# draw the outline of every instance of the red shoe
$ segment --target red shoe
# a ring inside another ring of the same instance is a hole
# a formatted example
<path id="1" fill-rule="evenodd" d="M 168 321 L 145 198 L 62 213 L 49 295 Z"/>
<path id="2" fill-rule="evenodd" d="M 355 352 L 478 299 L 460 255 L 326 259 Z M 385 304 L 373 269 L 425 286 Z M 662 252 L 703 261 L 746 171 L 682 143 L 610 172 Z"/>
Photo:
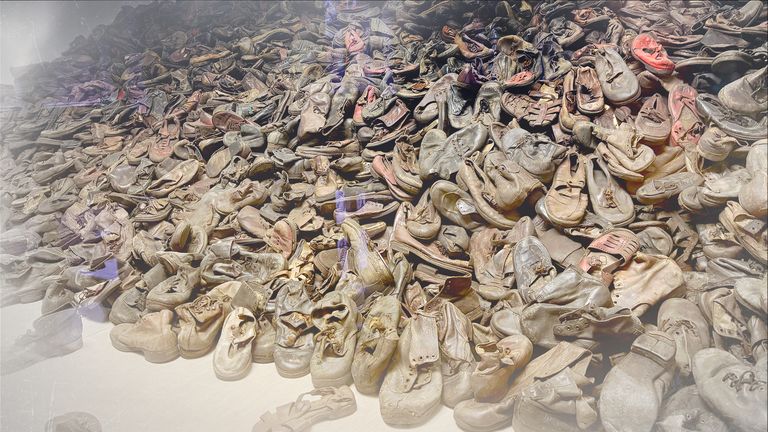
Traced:
<path id="1" fill-rule="evenodd" d="M 353 121 L 356 125 L 361 126 L 366 124 L 362 114 L 364 107 L 372 103 L 376 100 L 378 96 L 376 88 L 370 85 L 366 87 L 366 88 L 361 96 L 358 100 L 356 104 L 355 108 L 353 112 Z"/>
<path id="2" fill-rule="evenodd" d="M 698 143 L 699 139 L 705 128 L 699 117 L 698 111 L 695 103 L 697 95 L 696 89 L 686 84 L 679 84 L 672 89 L 669 93 L 668 101 L 670 114 L 672 118 L 672 130 L 670 136 L 670 144 L 680 146 L 684 146 L 689 143 L 694 145 Z"/>
<path id="3" fill-rule="evenodd" d="M 664 76 L 672 73 L 675 68 L 675 64 L 669 59 L 665 50 L 654 38 L 650 33 L 640 33 L 633 41 L 631 45 L 631 50 L 633 57 L 643 63 L 646 69 L 655 74 Z"/>

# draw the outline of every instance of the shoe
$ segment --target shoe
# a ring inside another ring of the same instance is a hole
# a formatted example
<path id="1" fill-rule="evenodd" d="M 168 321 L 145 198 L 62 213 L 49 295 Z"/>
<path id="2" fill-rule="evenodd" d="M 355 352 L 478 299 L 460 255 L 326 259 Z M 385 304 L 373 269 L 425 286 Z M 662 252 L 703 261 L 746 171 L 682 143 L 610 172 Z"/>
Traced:
<path id="1" fill-rule="evenodd" d="M 586 182 L 592 209 L 597 215 L 605 219 L 616 227 L 626 226 L 634 220 L 635 216 L 635 211 L 631 196 L 620 186 L 612 176 L 608 168 L 602 159 L 598 157 L 586 158 Z"/>
<path id="2" fill-rule="evenodd" d="M 700 114 L 703 119 L 711 122 L 716 126 L 729 135 L 742 140 L 755 141 L 765 137 L 764 131 L 768 125 L 764 117 L 760 122 L 754 120 L 748 116 L 735 113 L 724 106 L 718 99 L 711 95 L 703 94 L 699 94 L 696 98 L 696 106 Z"/>
<path id="3" fill-rule="evenodd" d="M 427 132 L 422 141 L 419 156 L 419 169 L 421 180 L 427 180 L 435 177 L 448 180 L 459 170 L 462 160 L 478 150 L 487 141 L 487 128 L 478 122 L 457 131 L 448 137 L 442 130 L 434 129 Z"/>
<path id="4" fill-rule="evenodd" d="M 735 112 L 751 116 L 757 116 L 766 112 L 766 103 L 768 103 L 768 87 L 766 83 L 768 67 L 763 67 L 744 76 L 724 86 L 718 93 L 718 98 L 725 107 Z"/>
<path id="5" fill-rule="evenodd" d="M 438 118 L 438 104 L 437 100 L 440 95 L 445 99 L 445 93 L 449 91 L 451 86 L 457 80 L 457 74 L 451 73 L 442 76 L 439 80 L 431 84 L 427 92 L 413 111 L 414 119 L 421 124 L 428 124 Z"/>
<path id="6" fill-rule="evenodd" d="M 435 317 L 418 313 L 410 319 L 403 330 L 396 350 L 379 392 L 380 411 L 384 422 L 392 426 L 413 426 L 424 423 L 435 411 L 439 406 L 443 387 L 437 325 Z"/>
<path id="7" fill-rule="evenodd" d="M 704 124 L 700 121 L 696 101 L 697 93 L 694 88 L 686 84 L 680 84 L 671 89 L 668 96 L 669 110 L 672 120 L 672 130 L 670 136 L 670 145 L 685 146 L 687 142 L 692 145 L 697 144 L 704 129 Z"/>
<path id="8" fill-rule="evenodd" d="M 329 387 L 338 387 L 352 383 L 351 369 L 354 356 L 358 330 L 357 323 L 360 318 L 355 304 L 349 296 L 338 292 L 331 292 L 324 296 L 315 306 L 311 313 L 311 317 L 314 327 L 319 331 L 314 337 L 314 350 L 310 364 L 310 370 L 313 384 L 316 388 Z"/>
<path id="9" fill-rule="evenodd" d="M 516 276 L 517 286 L 523 300 L 527 303 L 532 302 L 538 295 L 540 290 L 552 280 L 557 274 L 547 250 L 541 242 L 535 237 L 531 236 L 522 239 L 515 247 L 514 261 L 514 265 Z"/>
<path id="10" fill-rule="evenodd" d="M 463 400 L 471 399 L 473 394 L 470 382 L 470 376 L 475 367 L 475 360 L 471 351 L 470 341 L 473 340 L 473 328 L 470 320 L 455 304 L 448 302 L 443 302 L 439 308 L 438 333 L 440 352 L 443 388 L 441 394 L 443 404 L 451 408 Z"/>
<path id="11" fill-rule="evenodd" d="M 631 47 L 632 56 L 636 59 L 642 62 L 647 70 L 657 75 L 661 76 L 670 75 L 675 69 L 675 64 L 669 58 L 663 46 L 657 42 L 652 33 L 640 33 L 633 41 Z"/>
<path id="12" fill-rule="evenodd" d="M 497 151 L 493 151 L 486 156 L 483 165 L 484 171 L 495 187 L 494 205 L 501 211 L 513 211 L 523 204 L 534 191 L 544 188 L 542 183 L 515 162 L 507 160 L 503 153 Z"/>
<path id="13" fill-rule="evenodd" d="M 522 391 L 514 407 L 512 418 L 512 427 L 516 430 L 522 430 L 534 432 L 558 431 L 577 432 L 590 429 L 598 420 L 594 397 L 585 394 L 588 387 L 593 384 L 593 379 L 587 377 L 582 374 L 575 372 L 569 367 L 552 376 L 537 382 Z"/>
<path id="14" fill-rule="evenodd" d="M 552 185 L 544 199 L 544 206 L 549 217 L 553 223 L 564 227 L 577 225 L 583 218 L 589 201 L 589 197 L 585 190 L 586 186 L 586 162 L 584 157 L 572 151 L 558 167 L 553 180 Z"/>
<path id="15" fill-rule="evenodd" d="M 363 298 L 366 298 L 374 293 L 383 291 L 390 287 L 393 282 L 393 277 L 386 263 L 379 253 L 374 249 L 371 241 L 367 234 L 359 224 L 352 219 L 347 219 L 340 225 L 349 245 L 349 249 L 347 253 L 347 264 L 352 272 L 356 274 L 362 284 L 363 293 L 362 291 Z"/>
<path id="16" fill-rule="evenodd" d="M 670 134 L 672 125 L 666 101 L 662 96 L 657 93 L 644 101 L 635 121 L 635 128 L 637 132 L 642 138 L 643 142 L 653 145 L 659 145 L 666 144 Z"/>
<path id="17" fill-rule="evenodd" d="M 296 401 L 279 407 L 275 411 L 275 413 L 269 412 L 261 415 L 259 422 L 254 425 L 252 432 L 273 432 L 279 430 L 309 430 L 313 425 L 322 421 L 339 419 L 353 414 L 357 408 L 354 394 L 348 386 L 342 386 L 337 388 L 329 387 L 318 389 L 299 395 Z M 318 396 L 321 398 L 314 400 L 303 400 L 307 396 Z"/>
<path id="18" fill-rule="evenodd" d="M 189 302 L 193 294 L 200 282 L 200 270 L 193 270 L 189 267 L 185 267 L 150 290 L 147 295 L 146 300 L 146 309 L 151 312 L 156 312 L 165 309 L 171 310 L 177 306 Z"/>
<path id="19" fill-rule="evenodd" d="M 663 302 L 659 310 L 657 321 L 659 330 L 663 331 L 675 339 L 676 347 L 676 353 L 675 357 L 680 375 L 687 378 L 692 372 L 692 361 L 697 352 L 711 346 L 709 325 L 698 306 L 689 300 L 680 298 L 671 298 Z"/>
<path id="20" fill-rule="evenodd" d="M 504 213 L 497 210 L 494 205 L 485 198 L 487 196 L 494 196 L 494 187 L 492 183 L 485 173 L 470 159 L 465 159 L 460 167 L 456 178 L 458 186 L 464 190 L 468 190 L 474 202 L 477 211 L 489 224 L 498 228 L 507 229 L 513 228 L 518 217 L 513 211 Z"/>
<path id="21" fill-rule="evenodd" d="M 287 378 L 297 378 L 310 374 L 310 364 L 314 349 L 313 344 L 312 324 L 310 317 L 313 304 L 305 291 L 302 283 L 298 281 L 283 279 L 275 301 L 275 337 L 274 362 L 280 376 Z"/>
<path id="22" fill-rule="evenodd" d="M 729 424 L 744 432 L 755 432 L 765 430 L 768 426 L 768 419 L 764 408 L 768 402 L 768 393 L 766 389 L 765 358 L 754 366 L 748 365 L 728 352 L 715 348 L 709 348 L 699 351 L 693 359 L 693 374 L 700 396 L 715 413 Z"/>
<path id="23" fill-rule="evenodd" d="M 438 213 L 455 224 L 471 231 L 481 227 L 484 220 L 477 211 L 474 201 L 470 195 L 455 184 L 444 180 L 437 180 L 431 187 L 429 191 L 430 198 Z"/>
<path id="24" fill-rule="evenodd" d="M 615 105 L 625 105 L 633 102 L 640 96 L 640 88 L 639 83 L 634 73 L 632 73 L 620 55 L 613 48 L 599 48 L 595 54 L 595 69 L 605 97 L 608 101 Z"/>
<path id="25" fill-rule="evenodd" d="M 738 140 L 730 136 L 716 126 L 711 125 L 702 134 L 696 149 L 702 158 L 714 162 L 720 162 L 726 159 L 734 148 L 738 146 Z"/>
<path id="26" fill-rule="evenodd" d="M 469 261 L 451 258 L 445 254 L 441 248 L 437 246 L 436 241 L 426 245 L 412 237 L 408 232 L 406 226 L 407 217 L 405 213 L 407 210 L 401 207 L 396 216 L 394 221 L 389 243 L 392 250 L 408 254 L 412 253 L 421 259 L 433 265 L 447 270 L 461 273 L 465 273 L 471 269 L 471 265 Z"/>
<path id="27" fill-rule="evenodd" d="M 381 297 L 374 301 L 360 329 L 351 369 L 353 379 L 357 390 L 363 394 L 378 394 L 385 373 L 399 341 L 398 330 L 398 323 L 400 319 L 401 309 L 400 303 L 395 296 L 388 295 Z"/>
<path id="28" fill-rule="evenodd" d="M 576 92 L 576 104 L 579 111 L 584 114 L 589 115 L 596 115 L 603 111 L 605 103 L 601 86 L 595 69 L 588 67 L 577 67 L 574 85 Z"/>
<path id="29" fill-rule="evenodd" d="M 737 203 L 733 201 L 728 201 L 725 207 L 719 216 L 719 221 L 729 232 L 733 233 L 739 243 L 757 260 L 764 265 L 768 263 L 768 231 L 765 222 L 749 214 Z"/>
<path id="30" fill-rule="evenodd" d="M 768 312 L 768 294 L 762 288 L 762 283 L 765 282 L 765 278 L 762 279 L 750 277 L 745 277 L 737 279 L 734 285 L 734 296 L 738 303 L 758 315 Z"/>
<path id="31" fill-rule="evenodd" d="M 739 194 L 739 202 L 745 211 L 758 218 L 764 218 L 768 213 L 768 189 L 768 175 L 765 160 L 768 155 L 768 145 L 762 144 L 754 144 L 747 155 L 746 167 L 752 173 L 752 178 L 748 183 L 741 187 Z"/>
<path id="32" fill-rule="evenodd" d="M 252 344 L 256 334 L 256 319 L 252 312 L 242 307 L 237 307 L 230 312 L 224 321 L 220 337 L 213 352 L 213 368 L 217 378 L 227 381 L 232 381 L 244 378 L 251 369 L 252 361 Z"/>
<path id="33" fill-rule="evenodd" d="M 511 425 L 514 417 L 514 408 L 521 395 L 543 377 L 551 377 L 568 368 L 579 374 L 583 375 L 591 358 L 591 353 L 568 342 L 561 342 L 540 356 L 535 358 L 513 379 L 509 390 L 502 400 L 491 403 L 487 403 L 470 400 L 459 403 L 454 410 L 454 419 L 459 427 L 463 430 L 471 432 L 481 432 L 499 430 Z"/>
<path id="34" fill-rule="evenodd" d="M 665 201 L 679 194 L 684 190 L 690 187 L 701 186 L 704 182 L 704 178 L 698 174 L 684 171 L 646 182 L 636 192 L 636 196 L 638 201 L 643 204 L 657 204 Z"/>
<path id="35" fill-rule="evenodd" d="M 203 295 L 190 302 L 176 307 L 175 311 L 179 318 L 178 344 L 180 355 L 185 358 L 195 358 L 203 356 L 213 348 L 222 326 L 226 315 L 229 311 L 224 309 L 229 307 L 221 299 L 208 295 Z"/>
<path id="36" fill-rule="evenodd" d="M 663 256 L 651 255 L 638 252 L 623 268 L 615 272 L 613 280 L 614 289 L 612 295 L 614 305 L 630 309 L 638 316 L 642 316 L 647 310 L 679 290 L 684 284 L 682 271 L 677 263 L 671 258 Z"/>
<path id="37" fill-rule="evenodd" d="M 408 203 L 403 204 L 406 208 L 407 219 L 406 222 L 406 228 L 413 237 L 423 241 L 429 241 L 434 239 L 437 235 L 441 225 L 440 216 L 436 209 L 432 203 L 429 193 L 424 193 L 415 207 Z"/>
<path id="38" fill-rule="evenodd" d="M 502 90 L 499 84 L 493 81 L 488 81 L 481 86 L 477 93 L 474 108 L 474 120 L 488 127 L 493 123 L 499 121 L 501 110 L 501 101 Z"/>
<path id="39" fill-rule="evenodd" d="M 515 372 L 525 367 L 531 359 L 533 348 L 532 342 L 522 335 L 510 335 L 498 341 L 475 345 L 475 350 L 480 358 L 470 378 L 470 383 L 473 391 L 474 401 L 488 403 L 499 402 L 509 391 L 510 379 Z"/>
<path id="40" fill-rule="evenodd" d="M 674 339 L 662 332 L 653 331 L 639 336 L 634 342 L 629 353 L 625 356 L 609 371 L 604 380 L 599 401 L 599 409 L 601 420 L 606 432 L 631 431 L 651 431 L 657 419 L 665 392 L 669 387 L 676 365 L 674 360 L 676 351 Z"/>
<path id="41" fill-rule="evenodd" d="M 561 104 L 561 110 L 558 117 L 558 124 L 564 132 L 572 133 L 574 125 L 578 121 L 583 121 L 588 122 L 589 118 L 583 115 L 577 110 L 578 104 L 577 100 L 579 92 L 575 86 L 574 72 L 570 71 L 563 79 L 563 94 Z M 588 89 L 580 88 L 581 91 L 591 104 L 592 98 L 592 92 L 583 93 Z M 600 95 L 602 98 L 602 90 L 600 90 Z M 599 88 L 599 81 L 596 87 Z"/>
<path id="42" fill-rule="evenodd" d="M 639 240 L 635 234 L 627 229 L 618 228 L 605 233 L 596 239 L 588 246 L 587 250 L 579 264 L 579 268 L 583 271 L 596 276 L 600 278 L 609 285 L 613 278 L 612 272 L 630 261 L 639 248 Z"/>
<path id="43" fill-rule="evenodd" d="M 728 431 L 728 426 L 716 415 L 712 411 L 702 399 L 699 394 L 696 385 L 689 385 L 678 390 L 667 399 L 665 405 L 662 409 L 656 424 L 656 429 L 660 432 L 672 432 L 690 430 L 695 430 L 705 432 L 724 432 Z M 694 429 L 690 429 L 693 424 Z"/>
<path id="44" fill-rule="evenodd" d="M 154 363 L 164 363 L 174 360 L 179 357 L 179 353 L 176 334 L 172 328 L 173 312 L 169 310 L 160 310 L 162 311 L 147 314 L 142 316 L 134 323 L 119 324 L 110 330 L 110 338 L 113 346 L 120 351 L 141 353 L 147 361 Z"/>
<path id="45" fill-rule="evenodd" d="M 510 159 L 545 184 L 551 183 L 556 169 L 566 154 L 566 148 L 553 142 L 545 134 L 531 133 L 522 128 L 513 128 L 504 134 L 501 142 L 495 142 L 496 146 Z"/>

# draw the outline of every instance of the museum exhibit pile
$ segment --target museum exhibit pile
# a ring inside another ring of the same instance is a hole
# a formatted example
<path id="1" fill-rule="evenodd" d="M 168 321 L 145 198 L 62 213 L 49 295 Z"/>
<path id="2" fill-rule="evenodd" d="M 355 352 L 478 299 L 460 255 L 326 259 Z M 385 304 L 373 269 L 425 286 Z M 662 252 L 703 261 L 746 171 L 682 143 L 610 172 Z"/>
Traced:
<path id="1" fill-rule="evenodd" d="M 117 350 L 140 353 L 149 363 L 209 355 L 216 378 L 234 381 L 248 376 L 253 363 L 271 363 L 285 380 L 310 375 L 316 391 L 261 417 L 253 431 L 300 430 L 356 411 L 354 392 L 378 396 L 382 420 L 393 426 L 422 426 L 441 404 L 449 407 L 462 430 L 569 431 L 766 431 L 767 411 L 768 117 L 768 8 L 762 1 L 410 1 L 165 3 L 123 8 L 113 23 L 76 39 L 60 58 L 15 70 L 15 86 L 3 88 L 0 163 L 2 306 L 41 301 L 41 314 L 28 334 L 2 349 L 3 374 L 82 347 L 82 318 L 101 313 L 114 324 L 108 336 Z"/>

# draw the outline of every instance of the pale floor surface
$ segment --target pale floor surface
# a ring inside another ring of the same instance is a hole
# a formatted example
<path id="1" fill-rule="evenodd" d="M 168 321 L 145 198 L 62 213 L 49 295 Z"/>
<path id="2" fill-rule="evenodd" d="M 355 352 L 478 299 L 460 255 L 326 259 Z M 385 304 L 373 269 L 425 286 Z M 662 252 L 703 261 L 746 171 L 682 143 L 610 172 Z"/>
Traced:
<path id="1" fill-rule="evenodd" d="M 0 432 L 42 432 L 47 419 L 71 411 L 85 411 L 97 416 L 104 432 L 168 431 L 203 432 L 224 431 L 249 432 L 261 414 L 296 399 L 298 395 L 313 388 L 309 376 L 291 380 L 280 377 L 272 364 L 254 364 L 250 374 L 243 380 L 232 382 L 219 381 L 213 373 L 211 354 L 195 360 L 178 359 L 166 364 L 151 364 L 138 354 L 120 352 L 113 348 L 108 337 L 112 323 L 84 319 L 83 348 L 67 356 L 47 360 L 0 378 Z M 335 421 L 319 423 L 312 428 L 313 432 L 373 431 L 398 430 L 387 426 L 380 417 L 378 398 L 356 394 L 358 410 L 352 415 Z M 0 310 L 2 344 L 11 343 L 28 329 L 39 314 L 40 303 L 9 306 Z M 418 430 L 441 431 L 458 430 L 449 408 L 441 407 L 437 414 Z"/>

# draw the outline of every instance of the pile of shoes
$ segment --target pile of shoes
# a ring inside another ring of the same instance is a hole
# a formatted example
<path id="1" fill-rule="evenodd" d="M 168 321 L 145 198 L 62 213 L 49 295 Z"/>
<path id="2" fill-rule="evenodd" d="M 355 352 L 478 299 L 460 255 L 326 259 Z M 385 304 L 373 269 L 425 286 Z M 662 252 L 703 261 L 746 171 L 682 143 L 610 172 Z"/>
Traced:
<path id="1" fill-rule="evenodd" d="M 245 378 L 253 363 L 272 363 L 283 378 L 309 376 L 324 396 L 352 382 L 359 393 L 378 395 L 384 422 L 398 426 L 421 425 L 443 404 L 453 408 L 456 424 L 467 431 L 489 431 L 512 425 L 516 431 L 609 431 L 766 430 L 768 210 L 768 8 L 760 1 L 442 1 L 410 0 L 380 2 L 160 3 L 124 8 L 113 23 L 75 40 L 59 60 L 18 70 L 15 89 L 3 91 L 0 268 L 2 306 L 42 300 L 42 316 L 4 359 L 18 367 L 81 347 L 81 316 L 101 313 L 115 324 L 109 335 L 116 350 L 138 352 L 152 363 L 212 354 L 213 372 L 223 381 Z M 298 401 L 285 410 L 311 409 L 307 402 Z M 335 418 L 322 403 L 317 418 Z"/>

